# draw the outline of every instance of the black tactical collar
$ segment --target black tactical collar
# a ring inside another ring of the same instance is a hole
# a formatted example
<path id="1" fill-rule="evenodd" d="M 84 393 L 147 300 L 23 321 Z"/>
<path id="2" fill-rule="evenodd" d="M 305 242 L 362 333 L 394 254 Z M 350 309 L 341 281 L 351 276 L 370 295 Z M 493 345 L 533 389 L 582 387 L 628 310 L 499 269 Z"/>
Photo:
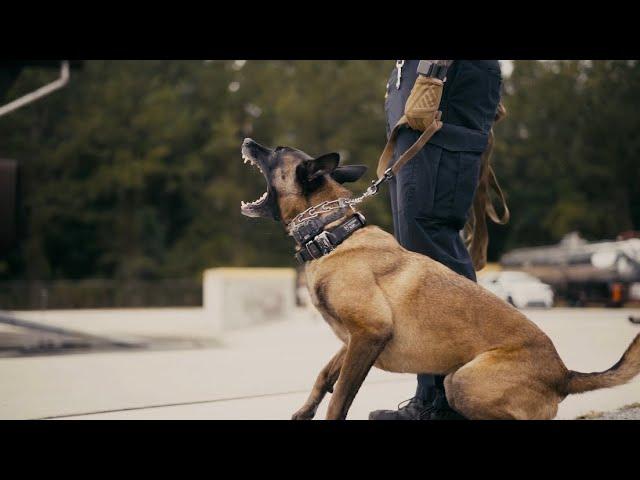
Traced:
<path id="1" fill-rule="evenodd" d="M 355 231 L 365 226 L 366 222 L 365 218 L 361 213 L 357 212 L 335 227 L 330 230 L 324 230 L 324 226 L 338 219 L 313 219 L 317 222 L 310 222 L 306 231 L 302 233 L 300 227 L 292 234 L 297 243 L 302 248 L 295 255 L 296 260 L 301 264 L 313 260 L 317 259 L 331 252 Z"/>

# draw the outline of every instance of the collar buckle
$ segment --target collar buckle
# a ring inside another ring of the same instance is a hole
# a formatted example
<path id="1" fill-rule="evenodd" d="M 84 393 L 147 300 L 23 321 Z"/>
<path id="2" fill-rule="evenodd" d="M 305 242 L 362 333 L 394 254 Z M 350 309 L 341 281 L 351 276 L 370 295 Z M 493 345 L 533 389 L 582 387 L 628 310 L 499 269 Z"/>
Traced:
<path id="1" fill-rule="evenodd" d="M 305 248 L 307 252 L 313 259 L 317 259 L 329 253 L 335 249 L 335 247 L 332 243 L 329 236 L 329 232 L 323 231 L 305 244 Z"/>
<path id="2" fill-rule="evenodd" d="M 327 231 L 323 231 L 313 239 L 318 245 L 323 254 L 327 254 L 335 249 L 334 245 L 331 242 Z"/>
<path id="3" fill-rule="evenodd" d="M 323 254 L 321 248 L 320 250 L 316 244 L 315 245 L 314 239 L 312 239 L 305 244 L 305 248 L 307 252 L 313 260 L 320 258 Z"/>

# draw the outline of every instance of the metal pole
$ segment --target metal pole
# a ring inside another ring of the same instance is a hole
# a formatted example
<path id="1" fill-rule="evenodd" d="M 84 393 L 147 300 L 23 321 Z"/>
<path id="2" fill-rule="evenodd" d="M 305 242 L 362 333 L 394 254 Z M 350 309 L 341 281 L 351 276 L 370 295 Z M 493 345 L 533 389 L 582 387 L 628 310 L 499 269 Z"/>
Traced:
<path id="1" fill-rule="evenodd" d="M 70 77 L 69 62 L 66 60 L 61 63 L 60 73 L 60 77 L 56 80 L 3 106 L 0 109 L 0 117 L 37 100 L 63 87 L 68 83 Z"/>

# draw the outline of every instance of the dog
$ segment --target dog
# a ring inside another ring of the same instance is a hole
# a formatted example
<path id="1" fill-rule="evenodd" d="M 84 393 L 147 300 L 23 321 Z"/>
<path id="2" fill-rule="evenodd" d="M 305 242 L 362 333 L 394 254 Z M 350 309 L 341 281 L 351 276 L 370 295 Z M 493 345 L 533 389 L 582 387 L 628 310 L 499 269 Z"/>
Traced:
<path id="1" fill-rule="evenodd" d="M 403 249 L 392 235 L 372 224 L 356 230 L 332 251 L 305 264 L 307 284 L 312 301 L 343 345 L 319 374 L 307 400 L 292 419 L 312 419 L 327 392 L 332 392 L 326 419 L 345 419 L 354 398 L 372 366 L 391 372 L 444 374 L 446 398 L 453 409 L 468 419 L 553 419 L 557 413 L 558 405 L 567 395 L 620 385 L 630 380 L 640 372 L 640 334 L 636 336 L 619 361 L 608 370 L 596 373 L 582 373 L 567 369 L 548 336 L 520 311 L 475 283 L 426 256 Z M 275 219 L 288 228 L 298 214 L 322 202 L 353 196 L 342 184 L 358 180 L 367 168 L 362 166 L 339 166 L 340 158 L 336 152 L 313 158 L 299 149 L 287 147 L 267 148 L 250 139 L 245 139 L 241 148 L 243 160 L 257 167 L 266 179 L 267 190 L 258 200 L 240 205 L 244 216 Z"/>

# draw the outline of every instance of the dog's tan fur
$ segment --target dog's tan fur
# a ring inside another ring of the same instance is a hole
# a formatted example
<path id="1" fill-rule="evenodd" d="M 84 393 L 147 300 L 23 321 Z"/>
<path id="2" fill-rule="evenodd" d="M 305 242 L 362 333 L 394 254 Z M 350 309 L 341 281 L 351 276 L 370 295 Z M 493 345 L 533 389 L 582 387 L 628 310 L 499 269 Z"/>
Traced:
<path id="1" fill-rule="evenodd" d="M 617 365 L 602 373 L 584 374 L 567 370 L 548 336 L 515 308 L 473 282 L 426 256 L 408 251 L 398 244 L 393 236 L 375 226 L 367 226 L 355 232 L 332 252 L 306 264 L 307 284 L 314 304 L 344 345 L 320 373 L 306 403 L 293 415 L 293 419 L 311 419 L 327 391 L 333 391 L 326 419 L 344 419 L 355 396 L 372 365 L 391 372 L 444 374 L 446 395 L 451 407 L 469 419 L 551 419 L 556 415 L 559 404 L 568 394 L 617 385 L 628 381 L 640 371 L 640 334 L 633 342 Z M 327 174 L 320 187 L 312 192 L 304 192 L 294 175 L 296 166 L 310 158 L 301 152 L 284 154 L 278 161 L 270 184 L 278 194 L 278 205 L 285 224 L 303 210 L 322 201 L 351 195 Z"/>

